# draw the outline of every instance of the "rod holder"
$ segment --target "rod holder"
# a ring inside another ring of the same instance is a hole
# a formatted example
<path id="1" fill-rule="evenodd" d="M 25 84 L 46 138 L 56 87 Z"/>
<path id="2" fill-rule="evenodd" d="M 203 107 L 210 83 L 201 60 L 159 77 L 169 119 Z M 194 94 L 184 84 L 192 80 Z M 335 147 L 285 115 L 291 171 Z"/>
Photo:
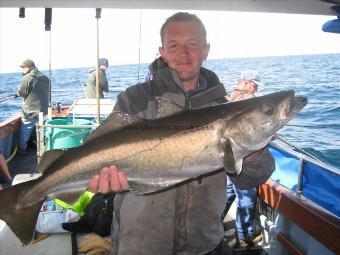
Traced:
<path id="1" fill-rule="evenodd" d="M 21 18 L 25 18 L 25 8 L 21 7 L 19 9 L 19 17 Z"/>
<path id="2" fill-rule="evenodd" d="M 96 19 L 102 18 L 101 17 L 101 8 L 96 8 L 96 17 L 95 15 Z"/>
<path id="3" fill-rule="evenodd" d="M 44 20 L 45 26 L 45 31 L 51 31 L 52 15 L 52 8 L 45 8 L 45 22 Z"/>

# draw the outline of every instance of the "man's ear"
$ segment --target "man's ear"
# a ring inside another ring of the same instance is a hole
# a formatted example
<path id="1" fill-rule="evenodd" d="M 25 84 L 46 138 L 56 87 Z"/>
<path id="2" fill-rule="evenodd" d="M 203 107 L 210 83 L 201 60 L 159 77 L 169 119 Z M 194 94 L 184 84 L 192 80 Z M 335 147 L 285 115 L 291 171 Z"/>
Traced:
<path id="1" fill-rule="evenodd" d="M 204 60 L 206 60 L 208 56 L 210 48 L 210 44 L 208 42 L 205 46 L 205 48 L 203 50 L 203 56 Z"/>
<path id="2" fill-rule="evenodd" d="M 164 62 L 167 63 L 166 59 L 165 54 L 164 48 L 160 46 L 159 48 L 159 52 Z"/>

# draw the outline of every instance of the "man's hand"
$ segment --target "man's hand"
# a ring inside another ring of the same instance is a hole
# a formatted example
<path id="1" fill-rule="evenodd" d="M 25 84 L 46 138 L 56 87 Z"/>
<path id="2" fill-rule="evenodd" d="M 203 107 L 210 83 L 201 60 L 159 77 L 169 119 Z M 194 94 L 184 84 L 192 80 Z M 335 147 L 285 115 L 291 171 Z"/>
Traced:
<path id="1" fill-rule="evenodd" d="M 96 175 L 91 178 L 88 187 L 90 191 L 94 193 L 99 192 L 104 194 L 110 192 L 120 192 L 128 190 L 127 178 L 123 172 L 119 170 L 116 166 L 112 165 L 111 166 L 102 168 L 101 171 L 100 175 Z"/>

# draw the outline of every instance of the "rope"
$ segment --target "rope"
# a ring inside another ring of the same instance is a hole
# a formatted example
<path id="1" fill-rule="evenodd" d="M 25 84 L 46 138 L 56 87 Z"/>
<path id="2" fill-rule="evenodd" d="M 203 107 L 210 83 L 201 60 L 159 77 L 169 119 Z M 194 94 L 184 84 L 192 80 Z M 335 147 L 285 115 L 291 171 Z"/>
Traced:
<path id="1" fill-rule="evenodd" d="M 322 161 L 313 155 L 307 152 L 291 142 L 285 139 L 283 136 L 277 134 L 276 133 L 275 138 L 280 140 L 286 144 L 302 152 L 306 155 L 318 161 Z"/>
<path id="2" fill-rule="evenodd" d="M 17 144 L 12 153 L 5 161 L 7 162 L 5 163 L 9 163 L 14 157 L 15 156 L 18 149 L 18 144 Z"/>

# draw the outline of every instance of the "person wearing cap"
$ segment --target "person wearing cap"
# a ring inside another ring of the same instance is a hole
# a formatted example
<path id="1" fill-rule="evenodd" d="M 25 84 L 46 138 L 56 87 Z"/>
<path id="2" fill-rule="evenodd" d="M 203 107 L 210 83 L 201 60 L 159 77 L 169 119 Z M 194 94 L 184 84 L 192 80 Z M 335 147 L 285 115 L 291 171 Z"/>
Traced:
<path id="1" fill-rule="evenodd" d="M 106 69 L 108 68 L 109 64 L 107 59 L 105 58 L 100 58 L 98 62 L 99 70 L 98 68 L 99 76 L 99 94 L 100 98 L 104 98 L 104 96 L 103 91 L 108 92 L 109 90 L 108 82 L 106 76 Z M 88 98 L 96 98 L 96 67 L 89 72 L 88 80 L 84 86 L 84 87 L 87 99 Z"/>
<path id="2" fill-rule="evenodd" d="M 30 59 L 26 59 L 20 66 L 23 71 L 23 76 L 20 88 L 15 95 L 22 97 L 24 100 L 22 107 L 22 123 L 20 129 L 19 152 L 23 154 L 27 151 L 27 143 L 30 138 L 31 134 L 35 127 L 35 124 L 38 122 L 39 112 L 43 112 L 46 116 L 48 108 L 49 88 L 49 79 L 41 72 L 36 67 L 34 62 Z"/>
<path id="3" fill-rule="evenodd" d="M 257 189 L 256 187 L 249 189 L 242 189 L 236 186 L 232 181 L 232 177 L 227 177 L 227 188 L 226 192 L 227 196 L 226 206 L 222 215 L 222 221 L 236 198 L 237 203 L 236 220 L 235 219 L 236 227 L 237 241 L 234 248 L 244 248 L 255 245 L 262 240 L 262 236 L 256 233 L 254 224 L 257 195 Z M 260 74 L 254 70 L 247 70 L 242 72 L 235 89 L 234 90 L 229 98 L 226 98 L 230 101 L 238 101 L 253 97 L 259 86 L 262 86 Z"/>
<path id="4" fill-rule="evenodd" d="M 230 101 L 237 101 L 249 98 L 254 96 L 258 89 L 258 87 L 262 85 L 261 81 L 261 77 L 258 71 L 254 70 L 246 70 L 242 72 L 241 73 L 240 78 L 235 88 L 231 94 L 227 99 Z"/>

